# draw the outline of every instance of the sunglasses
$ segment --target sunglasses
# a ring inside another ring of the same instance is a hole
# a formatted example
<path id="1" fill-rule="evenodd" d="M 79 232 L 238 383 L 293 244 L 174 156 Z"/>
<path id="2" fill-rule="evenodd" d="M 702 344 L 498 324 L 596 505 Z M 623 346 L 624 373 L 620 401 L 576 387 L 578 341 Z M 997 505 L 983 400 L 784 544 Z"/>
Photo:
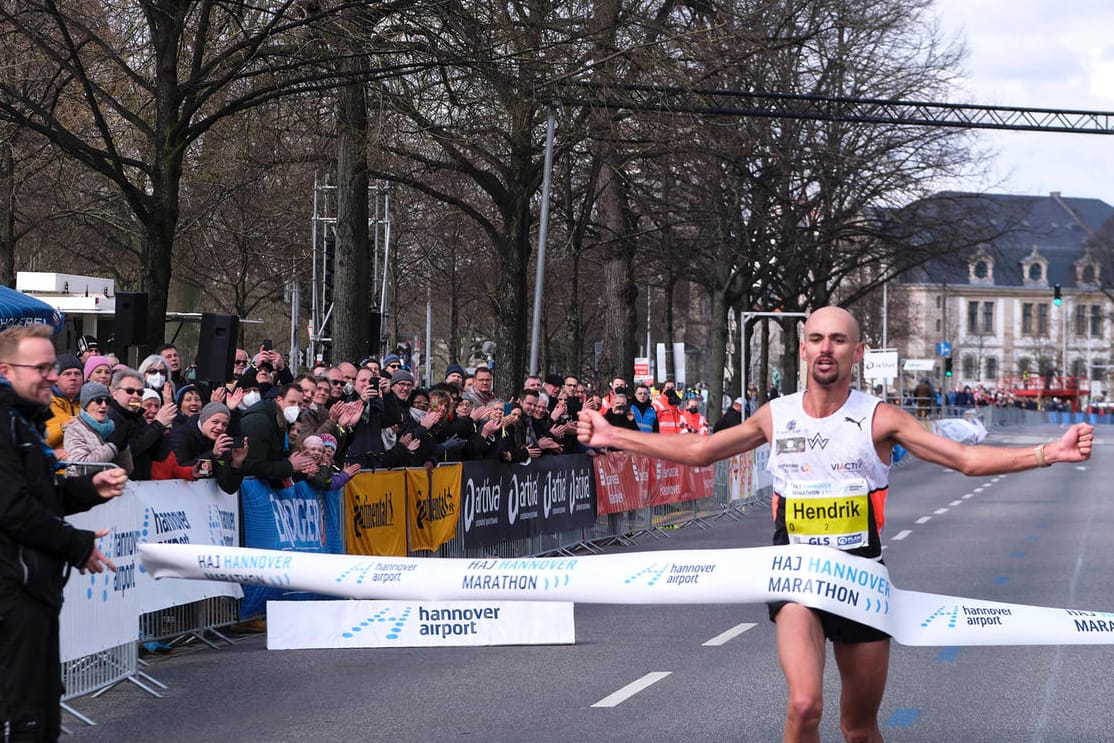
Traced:
<path id="1" fill-rule="evenodd" d="M 341 386 L 345 383 L 344 382 L 343 380 L 330 380 L 329 383 L 334 386 Z"/>
<path id="2" fill-rule="evenodd" d="M 396 369 L 401 367 L 401 365 L 397 363 L 390 363 L 385 366 L 386 369 L 390 369 L 394 368 Z"/>
<path id="3" fill-rule="evenodd" d="M 143 392 L 143 388 L 120 387 L 121 388 L 116 388 L 122 391 L 128 395 L 138 395 Z"/>
<path id="4" fill-rule="evenodd" d="M 102 404 L 107 405 L 109 401 L 109 397 L 100 396 L 91 399 L 89 403 L 98 404 Z"/>

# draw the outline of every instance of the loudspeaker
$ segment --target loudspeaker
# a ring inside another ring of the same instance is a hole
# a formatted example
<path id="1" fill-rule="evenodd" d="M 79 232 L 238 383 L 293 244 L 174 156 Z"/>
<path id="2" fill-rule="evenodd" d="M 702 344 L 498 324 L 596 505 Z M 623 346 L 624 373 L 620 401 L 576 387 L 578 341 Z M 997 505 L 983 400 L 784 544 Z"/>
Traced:
<path id="1" fill-rule="evenodd" d="M 239 317 L 212 313 L 202 313 L 199 346 L 196 358 L 197 379 L 220 385 L 232 380 L 235 354 L 239 332 Z"/>
<path id="2" fill-rule="evenodd" d="M 128 347 L 133 346 L 146 345 L 146 339 L 148 328 L 148 295 L 144 293 L 118 293 L 116 294 L 115 315 L 115 338 L 113 350 L 121 360 L 125 360 Z"/>

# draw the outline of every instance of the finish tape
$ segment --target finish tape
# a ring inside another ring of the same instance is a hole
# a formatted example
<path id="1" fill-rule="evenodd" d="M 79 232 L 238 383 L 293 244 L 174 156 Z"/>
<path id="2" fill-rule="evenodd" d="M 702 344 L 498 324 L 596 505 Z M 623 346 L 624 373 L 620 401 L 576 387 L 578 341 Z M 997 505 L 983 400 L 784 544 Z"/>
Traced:
<path id="1" fill-rule="evenodd" d="M 1114 644 L 1114 613 L 1011 604 L 899 589 L 891 583 L 886 566 L 830 548 L 805 545 L 728 549 L 656 551 L 575 557 L 457 558 L 453 559 L 355 556 L 181 544 L 144 544 L 140 546 L 142 563 L 154 577 L 230 581 L 358 599 L 423 600 L 429 601 L 506 600 L 553 601 L 604 604 L 747 604 L 786 600 L 825 610 L 882 630 L 904 645 L 920 646 Z"/>

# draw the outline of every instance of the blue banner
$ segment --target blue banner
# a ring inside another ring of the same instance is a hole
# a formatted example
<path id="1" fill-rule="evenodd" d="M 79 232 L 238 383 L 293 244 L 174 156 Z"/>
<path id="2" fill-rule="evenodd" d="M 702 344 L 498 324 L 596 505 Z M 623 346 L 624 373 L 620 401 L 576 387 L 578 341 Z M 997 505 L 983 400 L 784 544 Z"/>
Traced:
<path id="1" fill-rule="evenodd" d="M 340 498 L 342 491 L 319 491 L 301 481 L 290 487 L 275 489 L 263 480 L 245 477 L 241 489 L 241 509 L 245 546 L 290 551 L 326 553 L 343 553 Z M 244 595 L 241 607 L 241 617 L 246 618 L 264 613 L 267 600 L 300 600 L 322 598 L 318 595 L 244 584 Z"/>

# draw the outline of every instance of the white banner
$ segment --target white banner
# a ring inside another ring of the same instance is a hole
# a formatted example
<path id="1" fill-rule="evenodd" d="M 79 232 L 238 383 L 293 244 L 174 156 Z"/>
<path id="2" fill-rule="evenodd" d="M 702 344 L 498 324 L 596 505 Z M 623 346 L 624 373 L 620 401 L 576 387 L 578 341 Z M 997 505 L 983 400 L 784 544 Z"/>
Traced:
<path id="1" fill-rule="evenodd" d="M 511 602 L 472 601 L 452 602 L 349 601 L 269 601 L 267 605 L 267 649 L 296 649 L 524 645 L 575 644 L 573 603 L 515 601 Z"/>
<path id="2" fill-rule="evenodd" d="M 245 582 L 348 597 L 399 600 L 517 600 L 625 604 L 759 603 L 783 599 L 829 611 L 888 632 L 901 644 L 918 646 L 1114 644 L 1114 613 L 1020 605 L 903 590 L 891 584 L 886 566 L 832 549 L 807 545 L 735 549 L 669 551 L 573 557 L 489 559 L 383 558 L 178 545 L 142 545 L 143 562 L 154 576 Z"/>
<path id="3" fill-rule="evenodd" d="M 64 591 L 64 603 L 60 618 L 60 648 L 62 661 L 68 661 L 137 640 L 140 599 L 137 588 L 137 575 L 139 571 L 138 546 L 142 538 L 140 512 L 136 502 L 133 483 L 129 483 L 124 494 L 97 506 L 93 510 L 68 516 L 66 520 L 76 528 L 97 531 L 107 528 L 110 534 L 97 540 L 97 546 L 117 566 L 117 571 L 82 575 L 74 569 Z"/>
<path id="4" fill-rule="evenodd" d="M 142 509 L 142 543 L 170 543 L 239 546 L 238 496 L 224 493 L 213 480 L 188 481 L 184 480 L 147 481 L 137 488 L 131 488 Z M 140 613 L 147 613 L 216 596 L 242 597 L 240 585 L 214 581 L 155 581 L 141 567 L 136 578 L 140 591 Z"/>
<path id="5" fill-rule="evenodd" d="M 238 509 L 236 496 L 221 492 L 214 481 L 168 481 L 127 482 L 124 494 L 86 512 L 66 517 L 77 528 L 95 531 L 106 528 L 111 532 L 97 541 L 99 547 L 117 567 L 117 572 L 83 575 L 74 570 L 65 589 L 60 622 L 60 644 L 63 660 L 71 660 L 137 640 L 140 614 L 183 604 L 214 596 L 242 596 L 240 585 L 221 581 L 152 580 L 137 558 L 139 545 L 151 541 L 227 546 L 238 545 Z"/>
<path id="6" fill-rule="evenodd" d="M 863 373 L 864 379 L 878 381 L 890 381 L 896 378 L 898 373 L 898 352 L 891 350 L 869 350 L 864 353 L 863 362 Z"/>

